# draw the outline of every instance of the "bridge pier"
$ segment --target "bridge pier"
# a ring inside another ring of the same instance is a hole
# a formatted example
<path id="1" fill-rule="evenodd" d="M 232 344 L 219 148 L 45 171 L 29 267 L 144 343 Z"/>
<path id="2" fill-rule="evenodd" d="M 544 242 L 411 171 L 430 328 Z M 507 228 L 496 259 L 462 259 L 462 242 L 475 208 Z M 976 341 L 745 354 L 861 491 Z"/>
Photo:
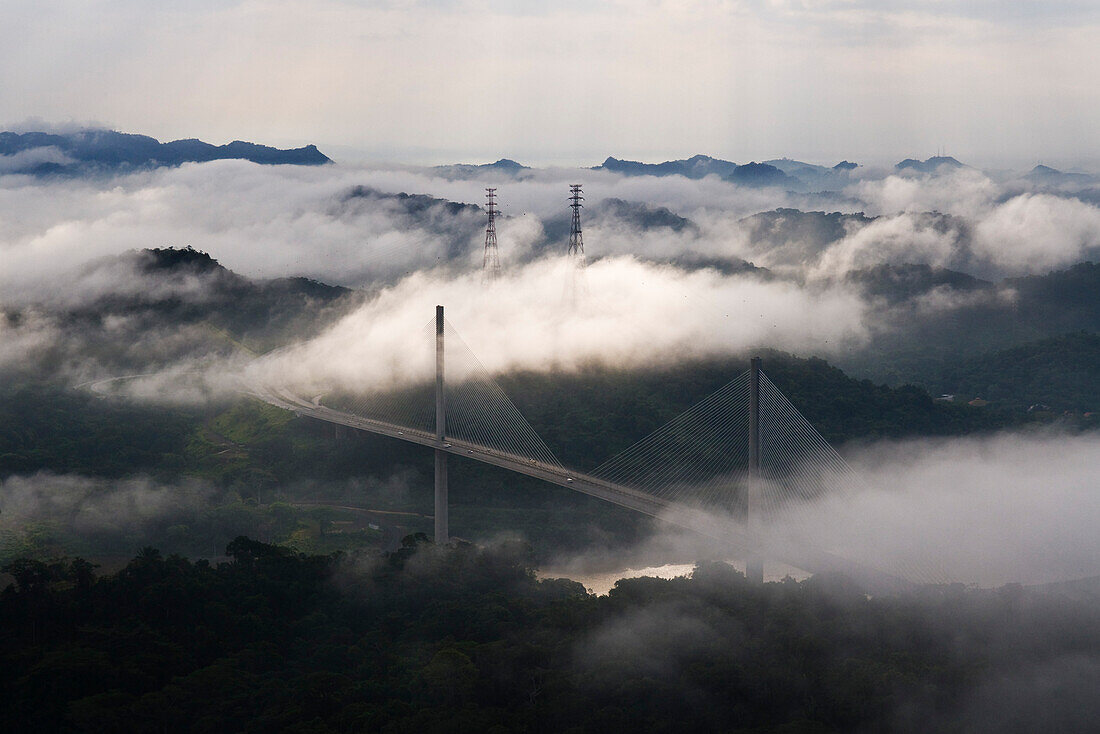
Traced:
<path id="1" fill-rule="evenodd" d="M 442 448 L 436 448 L 434 454 L 435 479 L 434 484 L 434 538 L 436 544 L 446 544 L 449 540 L 449 524 L 447 454 Z M 446 409 L 444 389 L 444 309 L 442 305 L 437 305 L 436 310 L 436 439 L 441 444 L 445 442 L 446 426 Z"/>
<path id="2" fill-rule="evenodd" d="M 746 569 L 745 574 L 747 579 L 754 584 L 763 584 L 764 567 L 763 560 L 760 556 L 754 554 L 746 560 Z"/>
<path id="3" fill-rule="evenodd" d="M 434 535 L 436 544 L 445 544 L 449 541 L 448 516 L 448 486 L 447 463 L 447 453 L 441 449 L 434 449 L 435 479 L 434 512 Z"/>

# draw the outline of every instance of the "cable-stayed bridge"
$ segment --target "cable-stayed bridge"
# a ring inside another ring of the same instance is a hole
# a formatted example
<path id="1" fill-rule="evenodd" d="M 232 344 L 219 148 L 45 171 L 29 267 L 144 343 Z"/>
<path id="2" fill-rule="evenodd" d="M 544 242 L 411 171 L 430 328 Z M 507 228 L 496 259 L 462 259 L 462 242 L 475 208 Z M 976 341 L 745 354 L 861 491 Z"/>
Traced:
<path id="1" fill-rule="evenodd" d="M 449 539 L 447 457 L 455 454 L 574 490 L 709 536 L 747 561 L 747 576 L 762 580 L 762 559 L 776 560 L 811 573 L 841 572 L 874 590 L 894 589 L 911 583 L 938 580 L 921 568 L 874 568 L 792 536 L 777 537 L 768 521 L 781 516 L 787 529 L 813 524 L 812 503 L 853 479 L 845 462 L 796 409 L 753 360 L 750 369 L 640 441 L 587 472 L 564 467 L 445 318 L 439 306 L 435 318 L 425 326 L 417 342 L 424 347 L 420 364 L 394 364 L 394 373 L 371 391 L 304 397 L 281 385 L 251 384 L 249 392 L 267 403 L 323 421 L 419 444 L 435 450 L 435 532 L 437 543 Z"/>

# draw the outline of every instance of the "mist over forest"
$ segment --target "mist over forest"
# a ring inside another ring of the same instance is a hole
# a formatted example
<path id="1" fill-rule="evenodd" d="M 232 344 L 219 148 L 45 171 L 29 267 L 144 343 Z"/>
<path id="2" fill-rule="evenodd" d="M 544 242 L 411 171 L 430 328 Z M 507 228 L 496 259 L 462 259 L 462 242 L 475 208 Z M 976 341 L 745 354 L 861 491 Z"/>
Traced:
<path id="1" fill-rule="evenodd" d="M 286 150 L 240 142 L 222 146 L 89 130 L 0 133 L 0 625 L 0 680 L 18 699 L 0 718 L 4 731 L 676 730 L 687 724 L 704 731 L 1086 731 L 1099 713 L 1092 695 L 1099 676 L 1100 499 L 1100 172 L 1050 168 L 986 171 L 947 156 L 900 158 L 895 166 L 779 159 L 734 162 L 704 155 L 660 163 L 609 157 L 586 168 L 533 167 L 513 160 L 426 166 L 335 163 L 313 146 Z M 439 303 L 468 351 L 565 467 L 588 473 L 730 383 L 759 355 L 768 377 L 852 472 L 798 508 L 817 519 L 812 533 L 780 516 L 766 532 L 803 539 L 869 565 L 933 568 L 933 582 L 880 596 L 839 575 L 798 573 L 752 586 L 731 548 L 658 519 L 470 459 L 451 462 L 451 545 L 433 544 L 433 460 L 425 447 L 325 423 L 256 400 L 256 385 L 276 385 L 305 399 L 414 391 L 431 375 L 429 323 Z M 693 565 L 689 578 L 620 580 L 606 596 L 564 578 L 673 564 Z M 497 189 L 500 278 L 483 273 L 486 186 Z M 584 270 L 569 258 L 569 184 L 583 183 Z"/>

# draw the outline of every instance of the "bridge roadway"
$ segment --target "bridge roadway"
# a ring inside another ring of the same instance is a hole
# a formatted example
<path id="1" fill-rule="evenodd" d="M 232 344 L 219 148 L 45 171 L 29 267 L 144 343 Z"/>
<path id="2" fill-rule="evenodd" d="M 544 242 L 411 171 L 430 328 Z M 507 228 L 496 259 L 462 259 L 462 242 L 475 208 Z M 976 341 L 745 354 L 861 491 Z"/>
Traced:
<path id="1" fill-rule="evenodd" d="M 911 586 L 910 582 L 819 549 L 803 548 L 796 552 L 789 547 L 763 541 L 741 525 L 688 506 L 653 496 L 625 486 L 612 483 L 553 464 L 541 462 L 481 445 L 448 438 L 441 442 L 434 433 L 346 413 L 321 405 L 318 398 L 310 401 L 293 394 L 286 389 L 252 384 L 246 391 L 263 402 L 322 421 L 407 441 L 486 463 L 574 490 L 659 519 L 717 540 L 743 557 L 764 552 L 766 556 L 811 573 L 834 572 L 844 573 L 870 590 L 885 592 Z"/>

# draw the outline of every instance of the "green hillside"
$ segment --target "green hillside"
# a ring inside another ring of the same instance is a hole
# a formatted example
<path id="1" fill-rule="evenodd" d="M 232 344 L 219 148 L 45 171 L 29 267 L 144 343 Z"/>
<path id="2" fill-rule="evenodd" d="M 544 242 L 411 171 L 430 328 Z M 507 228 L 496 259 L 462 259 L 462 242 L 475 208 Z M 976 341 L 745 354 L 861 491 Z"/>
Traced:
<path id="1" fill-rule="evenodd" d="M 941 382 L 944 391 L 964 396 L 979 396 L 1000 405 L 1019 410 L 1042 404 L 1059 413 L 1066 411 L 1082 413 L 1100 410 L 1100 334 L 1082 331 L 1033 342 L 1021 346 L 966 360 L 947 370 Z"/>

